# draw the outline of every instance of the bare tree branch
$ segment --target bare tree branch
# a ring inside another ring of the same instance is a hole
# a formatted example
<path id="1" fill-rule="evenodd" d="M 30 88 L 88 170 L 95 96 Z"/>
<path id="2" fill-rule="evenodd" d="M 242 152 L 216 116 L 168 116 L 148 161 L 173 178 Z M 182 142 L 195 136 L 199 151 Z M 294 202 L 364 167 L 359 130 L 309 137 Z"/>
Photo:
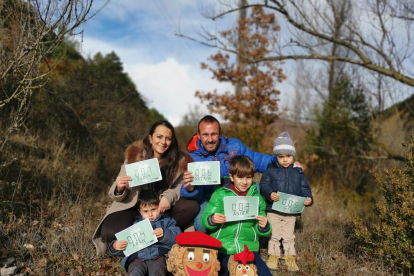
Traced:
<path id="1" fill-rule="evenodd" d="M 256 62 L 268 61 L 296 60 L 303 59 L 308 60 L 339 61 L 359 66 L 388 77 L 410 86 L 414 86 L 414 78 L 413 43 L 411 35 L 401 37 L 401 32 L 405 30 L 408 35 L 413 32 L 410 22 L 414 15 L 414 3 L 410 0 L 397 0 L 393 1 L 377 0 L 369 0 L 363 1 L 349 0 L 355 11 L 357 18 L 354 22 L 344 22 L 342 27 L 348 30 L 349 36 L 336 36 L 334 26 L 334 16 L 340 16 L 340 9 L 336 9 L 331 0 L 270 0 L 238 7 L 238 5 L 228 6 L 228 9 L 208 16 L 213 20 L 238 11 L 242 9 L 249 9 L 253 7 L 262 7 L 275 12 L 292 27 L 290 43 L 278 48 L 275 55 L 271 54 Z M 334 44 L 349 51 L 345 54 L 332 52 L 327 54 L 321 45 Z M 210 43 L 191 38 L 187 35 L 179 34 L 179 36 L 199 42 L 209 47 L 214 47 L 232 53 L 237 52 L 236 48 L 219 47 Z M 209 39 L 213 41 L 216 36 L 209 34 Z M 284 40 L 290 40 L 286 36 Z"/>
<path id="2" fill-rule="evenodd" d="M 60 1 L 38 0 L 27 1 L 19 0 L 5 0 L 0 2 L 0 113 L 5 119 L 1 126 L 2 130 L 0 137 L 0 153 L 2 152 L 5 144 L 12 133 L 20 128 L 24 121 L 30 105 L 30 98 L 35 89 L 45 84 L 49 73 L 53 69 L 47 63 L 47 58 L 62 41 L 66 35 L 71 33 L 82 24 L 91 18 L 90 11 L 94 0 L 64 0 Z"/>

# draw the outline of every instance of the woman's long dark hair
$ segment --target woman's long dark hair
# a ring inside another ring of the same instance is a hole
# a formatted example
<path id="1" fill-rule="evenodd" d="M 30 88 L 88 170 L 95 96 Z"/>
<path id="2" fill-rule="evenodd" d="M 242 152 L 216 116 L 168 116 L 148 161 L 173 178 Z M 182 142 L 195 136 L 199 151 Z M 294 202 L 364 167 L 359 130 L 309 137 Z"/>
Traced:
<path id="1" fill-rule="evenodd" d="M 166 127 L 171 130 L 172 134 L 171 144 L 168 150 L 162 155 L 160 163 L 160 168 L 163 175 L 164 180 L 167 187 L 158 187 L 157 192 L 161 192 L 167 189 L 172 186 L 174 180 L 179 166 L 179 162 L 183 155 L 183 154 L 179 148 L 178 143 L 173 126 L 169 122 L 165 120 L 160 120 L 153 124 L 150 130 L 148 135 L 143 139 L 143 143 L 147 154 L 146 158 L 149 159 L 154 157 L 154 153 L 151 144 L 149 140 L 149 135 L 152 136 L 156 128 L 161 125 Z"/>

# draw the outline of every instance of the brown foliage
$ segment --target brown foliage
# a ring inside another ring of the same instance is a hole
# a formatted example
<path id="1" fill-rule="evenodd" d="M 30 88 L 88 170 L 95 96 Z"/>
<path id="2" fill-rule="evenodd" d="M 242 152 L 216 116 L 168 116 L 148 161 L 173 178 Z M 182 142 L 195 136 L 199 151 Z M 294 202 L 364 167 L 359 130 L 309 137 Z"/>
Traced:
<path id="1" fill-rule="evenodd" d="M 277 33 L 280 29 L 274 14 L 266 14 L 261 7 L 254 7 L 249 18 L 239 20 L 239 26 L 233 29 L 227 30 L 220 33 L 227 46 L 239 51 L 239 64 L 234 63 L 230 55 L 219 52 L 209 57 L 211 65 L 204 63 L 200 64 L 202 69 L 207 69 L 212 72 L 213 78 L 220 82 L 227 82 L 236 87 L 241 87 L 240 91 L 236 93 L 227 92 L 218 95 L 217 91 L 209 92 L 196 91 L 195 96 L 200 98 L 201 102 L 206 102 L 210 112 L 220 114 L 224 119 L 243 124 L 249 123 L 252 127 L 252 131 L 259 133 L 259 136 L 264 134 L 266 126 L 278 118 L 278 104 L 280 91 L 275 88 L 276 84 L 286 79 L 282 69 L 272 62 L 257 62 L 264 58 L 270 52 L 272 47 L 277 41 Z"/>

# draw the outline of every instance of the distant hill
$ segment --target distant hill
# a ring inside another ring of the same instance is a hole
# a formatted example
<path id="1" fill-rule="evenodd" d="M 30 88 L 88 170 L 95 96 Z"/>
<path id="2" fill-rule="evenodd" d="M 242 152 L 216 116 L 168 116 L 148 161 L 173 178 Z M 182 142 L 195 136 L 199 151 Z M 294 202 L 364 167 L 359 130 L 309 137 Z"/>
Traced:
<path id="1" fill-rule="evenodd" d="M 403 155 L 402 143 L 409 139 L 410 135 L 414 134 L 414 93 L 412 96 L 405 100 L 401 102 L 394 105 L 386 110 L 382 115 L 382 122 L 380 127 L 381 131 L 379 141 L 388 147 L 390 151 L 394 154 Z"/>

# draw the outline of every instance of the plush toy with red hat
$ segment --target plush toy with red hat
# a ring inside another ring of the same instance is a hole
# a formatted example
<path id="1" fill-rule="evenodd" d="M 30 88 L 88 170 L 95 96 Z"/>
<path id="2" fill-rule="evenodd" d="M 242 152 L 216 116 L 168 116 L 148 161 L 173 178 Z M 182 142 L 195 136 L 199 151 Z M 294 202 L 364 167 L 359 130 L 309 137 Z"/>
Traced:
<path id="1" fill-rule="evenodd" d="M 229 273 L 230 276 L 256 276 L 258 275 L 257 268 L 253 263 L 254 259 L 254 253 L 250 251 L 249 250 L 246 244 L 244 246 L 244 251 L 238 254 L 237 254 L 230 256 L 228 263 L 228 267 Z"/>
<path id="2" fill-rule="evenodd" d="M 221 248 L 221 242 L 218 240 L 202 232 L 196 231 L 192 232 L 185 232 L 176 236 L 176 243 L 169 252 L 167 261 L 167 270 L 171 272 L 176 276 L 217 276 L 220 269 L 220 264 L 217 258 L 219 249 Z"/>

